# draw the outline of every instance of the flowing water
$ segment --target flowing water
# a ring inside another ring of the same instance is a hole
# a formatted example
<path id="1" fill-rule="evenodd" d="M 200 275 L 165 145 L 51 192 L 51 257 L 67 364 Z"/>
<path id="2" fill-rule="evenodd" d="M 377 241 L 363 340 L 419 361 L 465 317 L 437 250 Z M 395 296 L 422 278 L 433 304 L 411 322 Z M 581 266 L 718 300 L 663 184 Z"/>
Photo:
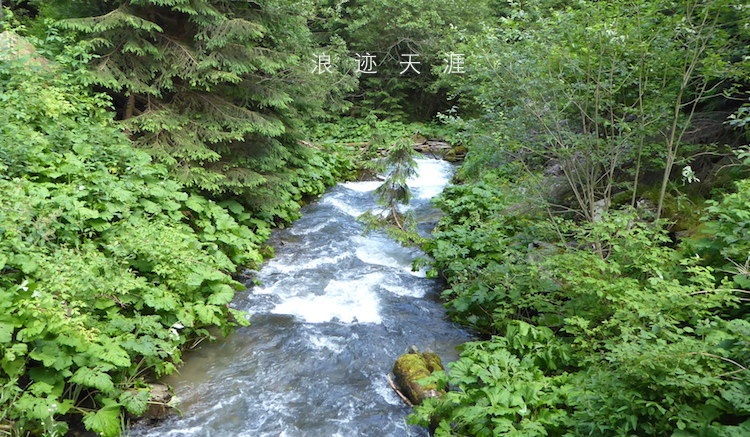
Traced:
<path id="1" fill-rule="evenodd" d="M 304 208 L 302 217 L 289 228 L 275 232 L 271 241 L 277 255 L 263 266 L 257 277 L 261 284 L 239 294 L 232 305 L 250 313 L 251 326 L 188 354 L 179 375 L 166 381 L 175 388 L 183 414 L 152 427 L 139 426 L 130 431 L 132 437 L 240 437 L 283 436 L 288 437 L 425 436 L 427 431 L 406 425 L 405 420 L 410 411 L 390 388 L 386 377 L 395 359 L 411 345 L 437 352 L 445 362 L 456 359 L 456 345 L 469 340 L 468 334 L 447 320 L 438 299 L 440 284 L 411 269 L 412 259 L 424 254 L 415 249 L 405 248 L 377 231 L 362 236 L 363 226 L 355 217 L 377 206 L 372 192 L 380 182 L 349 182 L 334 187 L 319 201 Z M 409 208 L 420 223 L 421 232 L 429 232 L 439 214 L 428 202 L 448 183 L 453 169 L 448 162 L 419 158 L 419 175 L 408 182 L 414 195 Z"/>

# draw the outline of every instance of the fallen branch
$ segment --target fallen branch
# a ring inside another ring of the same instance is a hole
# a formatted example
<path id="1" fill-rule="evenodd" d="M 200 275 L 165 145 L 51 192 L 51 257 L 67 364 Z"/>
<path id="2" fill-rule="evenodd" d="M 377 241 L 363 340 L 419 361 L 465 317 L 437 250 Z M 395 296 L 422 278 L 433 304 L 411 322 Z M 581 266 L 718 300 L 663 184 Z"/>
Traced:
<path id="1" fill-rule="evenodd" d="M 690 293 L 691 297 L 692 296 L 703 294 L 708 294 L 714 292 L 726 291 L 733 292 L 737 292 L 741 293 L 750 294 L 750 291 L 742 289 L 730 288 L 716 288 L 718 289 L 708 290 L 702 290 Z"/>
<path id="2" fill-rule="evenodd" d="M 397 387 L 393 381 L 390 372 L 387 376 L 388 381 L 391 387 L 404 402 L 411 407 L 415 406 L 410 402 L 410 401 Z"/>
<path id="3" fill-rule="evenodd" d="M 743 371 L 748 371 L 748 368 L 735 361 L 731 359 L 710 353 L 706 352 L 691 352 L 686 355 L 699 355 L 719 359 L 728 363 L 735 365 L 738 369 L 738 370 L 724 374 L 725 375 L 742 372 Z"/>

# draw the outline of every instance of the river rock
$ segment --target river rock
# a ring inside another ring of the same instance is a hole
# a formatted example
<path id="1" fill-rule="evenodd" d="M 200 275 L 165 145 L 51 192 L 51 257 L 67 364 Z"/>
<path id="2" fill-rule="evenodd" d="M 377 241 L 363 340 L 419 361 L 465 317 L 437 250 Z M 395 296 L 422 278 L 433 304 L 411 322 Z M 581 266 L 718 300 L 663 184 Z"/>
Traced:
<path id="1" fill-rule="evenodd" d="M 167 385 L 158 383 L 150 384 L 150 396 L 147 409 L 142 418 L 156 421 L 164 419 L 174 410 L 170 402 L 172 399 L 172 393 L 170 389 Z"/>
<path id="2" fill-rule="evenodd" d="M 467 151 L 466 147 L 462 146 L 456 146 L 447 151 L 446 151 L 443 157 L 446 161 L 453 162 L 463 161 L 466 157 Z"/>
<path id="3" fill-rule="evenodd" d="M 435 353 L 430 351 L 420 352 L 416 347 L 412 347 L 408 352 L 398 357 L 393 367 L 393 374 L 395 378 L 395 383 L 397 391 L 408 399 L 412 405 L 417 405 L 422 403 L 424 399 L 431 397 L 438 397 L 444 393 L 438 390 L 434 385 L 429 385 L 423 386 L 416 382 L 419 379 L 426 377 L 439 370 L 444 370 L 440 357 Z"/>
<path id="4" fill-rule="evenodd" d="M 413 145 L 413 149 L 418 152 L 434 157 L 438 157 L 446 160 L 452 162 L 463 160 L 467 152 L 466 148 L 462 146 L 453 146 L 445 141 L 435 140 L 430 140 L 422 138 L 417 138 L 417 142 Z"/>

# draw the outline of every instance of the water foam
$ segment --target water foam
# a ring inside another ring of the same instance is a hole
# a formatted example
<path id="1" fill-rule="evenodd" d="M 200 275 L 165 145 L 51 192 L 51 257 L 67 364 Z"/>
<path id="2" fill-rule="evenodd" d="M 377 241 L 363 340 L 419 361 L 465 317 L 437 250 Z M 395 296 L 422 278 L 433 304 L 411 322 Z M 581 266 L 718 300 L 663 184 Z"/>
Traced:
<path id="1" fill-rule="evenodd" d="M 423 287 L 411 286 L 409 287 L 398 285 L 386 283 L 380 285 L 387 291 L 398 296 L 420 298 L 424 297 L 428 291 Z"/>
<path id="2" fill-rule="evenodd" d="M 310 270 L 318 268 L 328 264 L 335 264 L 340 262 L 352 256 L 352 252 L 346 252 L 335 256 L 319 257 L 314 258 L 305 262 L 290 266 L 291 268 L 282 270 L 286 272 L 304 270 Z"/>
<path id="3" fill-rule="evenodd" d="M 331 196 L 332 197 L 324 197 L 321 201 L 321 203 L 327 204 L 332 206 L 345 213 L 346 214 L 356 218 L 360 216 L 369 210 L 368 208 L 358 208 L 354 206 L 343 201 L 339 198 Z"/>
<path id="4" fill-rule="evenodd" d="M 290 229 L 290 233 L 297 236 L 317 233 L 333 222 L 332 220 L 327 220 L 315 225 L 307 228 L 303 227 L 293 227 Z"/>
<path id="5" fill-rule="evenodd" d="M 373 191 L 382 185 L 383 181 L 359 181 L 357 182 L 350 182 L 342 183 L 341 185 L 346 188 L 354 191 L 361 192 L 369 192 Z"/>
<path id="6" fill-rule="evenodd" d="M 314 270 L 328 265 L 337 264 L 353 256 L 354 251 L 344 251 L 335 255 L 323 256 L 341 251 L 339 241 L 322 247 L 308 248 L 300 248 L 302 252 L 292 256 L 281 254 L 267 262 L 263 267 L 263 277 L 273 273 L 280 273 L 287 274 L 294 273 L 306 270 Z"/>
<path id="7" fill-rule="evenodd" d="M 396 406 L 402 406 L 403 402 L 393 390 L 388 382 L 384 376 L 383 378 L 378 378 L 372 382 L 372 386 L 374 391 L 385 401 L 389 404 Z"/>
<path id="8" fill-rule="evenodd" d="M 420 199 L 430 199 L 441 193 L 443 189 L 450 179 L 452 174 L 452 169 L 451 164 L 445 161 L 432 159 L 416 159 L 419 166 L 418 174 L 407 181 L 408 186 L 414 189 L 414 197 Z"/>
<path id="9" fill-rule="evenodd" d="M 331 280 L 325 288 L 322 295 L 295 296 L 286 299 L 272 309 L 272 313 L 293 315 L 309 323 L 319 323 L 337 321 L 344 323 L 380 323 L 382 319 L 379 312 L 380 302 L 374 287 L 382 281 L 383 276 L 379 273 L 366 275 L 356 280 Z"/>
<path id="10" fill-rule="evenodd" d="M 331 337 L 320 335 L 311 335 L 309 340 L 313 348 L 317 350 L 326 350 L 338 354 L 344 350 L 345 346 L 341 339 L 335 340 Z"/>
<path id="11" fill-rule="evenodd" d="M 386 237 L 371 234 L 365 237 L 359 236 L 352 239 L 353 243 L 356 245 L 355 256 L 363 262 L 368 264 L 394 268 L 408 273 L 413 276 L 424 277 L 426 270 L 412 271 L 411 265 L 412 259 L 417 255 L 414 249 L 408 249 L 394 243 Z"/>

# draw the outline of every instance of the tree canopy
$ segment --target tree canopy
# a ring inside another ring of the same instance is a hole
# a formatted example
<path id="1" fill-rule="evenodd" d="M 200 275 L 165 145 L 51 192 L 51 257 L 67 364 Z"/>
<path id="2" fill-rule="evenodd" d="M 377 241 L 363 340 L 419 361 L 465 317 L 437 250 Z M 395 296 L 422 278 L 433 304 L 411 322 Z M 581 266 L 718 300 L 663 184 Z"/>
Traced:
<path id="1" fill-rule="evenodd" d="M 299 143 L 303 123 L 343 104 L 337 97 L 350 88 L 353 79 L 337 72 L 335 78 L 323 78 L 311 73 L 308 63 L 316 49 L 307 22 L 313 11 L 309 2 L 277 1 L 260 2 L 185 1 L 117 1 L 97 2 L 82 18 L 64 18 L 56 24 L 61 28 L 76 31 L 94 54 L 90 62 L 92 74 L 90 82 L 110 91 L 119 118 L 134 143 L 168 166 L 175 177 L 187 186 L 215 194 L 230 193 L 255 210 L 274 201 L 284 208 L 285 193 L 296 189 L 305 193 L 302 172 L 310 155 Z"/>

